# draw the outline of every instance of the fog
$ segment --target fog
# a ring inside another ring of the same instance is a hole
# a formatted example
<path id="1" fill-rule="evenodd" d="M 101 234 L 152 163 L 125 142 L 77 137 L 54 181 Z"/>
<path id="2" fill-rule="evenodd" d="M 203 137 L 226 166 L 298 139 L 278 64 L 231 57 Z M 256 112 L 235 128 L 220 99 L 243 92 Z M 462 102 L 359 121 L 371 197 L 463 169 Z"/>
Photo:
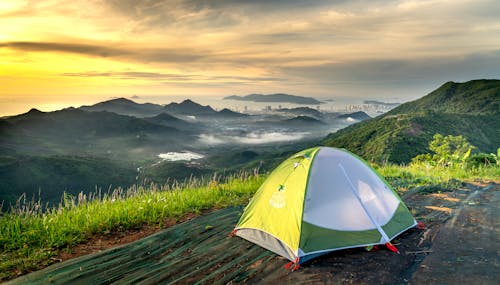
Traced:
<path id="1" fill-rule="evenodd" d="M 181 152 L 173 152 L 161 153 L 157 156 L 161 159 L 165 161 L 189 161 L 203 158 L 205 156 L 204 155 L 193 152 L 188 151 L 185 151 Z"/>
<path id="2" fill-rule="evenodd" d="M 307 136 L 311 134 L 307 132 L 282 132 L 273 131 L 269 132 L 251 132 L 246 134 L 242 136 L 220 135 L 208 134 L 201 134 L 199 137 L 199 142 L 210 145 L 229 144 L 246 144 L 250 145 L 255 144 L 261 144 L 281 142 L 294 141 L 303 139 L 309 137 Z"/>

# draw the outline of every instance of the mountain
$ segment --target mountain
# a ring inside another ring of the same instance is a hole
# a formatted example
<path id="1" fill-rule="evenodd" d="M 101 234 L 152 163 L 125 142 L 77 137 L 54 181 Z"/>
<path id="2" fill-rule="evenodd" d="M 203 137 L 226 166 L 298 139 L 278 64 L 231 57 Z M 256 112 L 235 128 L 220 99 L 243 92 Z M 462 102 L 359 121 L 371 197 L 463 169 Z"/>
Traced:
<path id="1" fill-rule="evenodd" d="M 94 105 L 88 106 L 83 106 L 78 109 L 94 112 L 105 111 L 111 112 L 119 114 L 132 116 L 139 117 L 147 117 L 152 116 L 158 114 L 163 110 L 163 106 L 155 104 L 149 103 L 140 104 L 128 99 L 124 98 L 118 98 L 98 103 Z"/>
<path id="2" fill-rule="evenodd" d="M 121 115 L 110 112 L 89 112 L 79 109 L 70 108 L 53 112 L 41 112 L 35 109 L 23 114 L 6 118 L 0 120 L 0 153 L 8 153 L 13 151 L 20 154 L 39 155 L 57 154 L 62 155 L 85 155 L 89 154 L 96 155 L 136 155 L 141 156 L 141 152 L 133 152 L 132 149 L 144 149 L 163 145 L 168 141 L 171 147 L 178 146 L 189 136 L 175 128 L 156 124 L 136 117 Z"/>
<path id="3" fill-rule="evenodd" d="M 325 123 L 321 121 L 311 117 L 305 116 L 298 116 L 293 118 L 284 120 L 283 122 L 292 126 L 304 126 L 317 125 L 315 126 L 321 125 L 325 125 Z"/>
<path id="4" fill-rule="evenodd" d="M 180 103 L 176 103 L 174 102 L 167 105 L 162 110 L 170 114 L 186 116 L 192 116 L 208 118 L 231 118 L 244 117 L 248 116 L 248 115 L 232 111 L 226 108 L 225 108 L 218 112 L 208 105 L 206 106 L 201 105 L 188 99 Z"/>
<path id="5" fill-rule="evenodd" d="M 301 115 L 308 116 L 316 118 L 320 118 L 323 117 L 323 113 L 315 109 L 314 109 L 307 107 L 298 107 L 296 108 L 285 108 L 279 109 L 276 111 L 281 112 L 296 115 Z"/>
<path id="6" fill-rule="evenodd" d="M 251 94 L 244 96 L 231 95 L 223 98 L 225 100 L 251 101 L 254 102 L 271 102 L 290 103 L 306 105 L 315 105 L 324 104 L 322 102 L 310 97 L 306 97 L 286 94 L 280 93 L 270 94 L 266 95 L 260 94 Z"/>
<path id="7" fill-rule="evenodd" d="M 100 112 L 104 111 L 111 112 L 118 114 L 132 116 L 142 118 L 150 118 L 147 120 L 151 122 L 158 121 L 162 123 L 160 124 L 169 126 L 166 122 L 166 115 L 162 115 L 163 119 L 160 117 L 156 119 L 151 119 L 155 116 L 163 114 L 188 115 L 199 116 L 214 116 L 231 118 L 229 117 L 243 117 L 248 115 L 235 112 L 228 109 L 224 109 L 218 112 L 213 109 L 209 106 L 203 106 L 188 99 L 180 103 L 171 103 L 165 106 L 149 103 L 140 104 L 125 98 L 118 98 L 98 103 L 90 106 L 83 106 L 78 109 L 91 112 Z M 173 121 L 170 118 L 169 121 Z"/>
<path id="8" fill-rule="evenodd" d="M 400 103 L 391 103 L 383 102 L 375 100 L 364 100 L 363 103 L 364 104 L 378 105 L 391 108 L 396 107 L 402 104 Z"/>
<path id="9" fill-rule="evenodd" d="M 246 117 L 249 115 L 241 113 L 232 111 L 232 110 L 225 108 L 218 112 L 219 117 L 235 118 L 242 117 Z"/>
<path id="10" fill-rule="evenodd" d="M 185 131 L 190 132 L 197 131 L 201 129 L 202 125 L 190 122 L 187 121 L 174 116 L 164 112 L 161 113 L 153 117 L 145 118 L 143 119 L 145 120 L 152 123 Z"/>
<path id="11" fill-rule="evenodd" d="M 121 115 L 114 113 L 105 111 L 97 112 L 89 112 L 73 108 L 69 108 L 58 111 L 50 112 L 43 112 L 33 109 L 24 114 L 10 117 L 3 120 L 10 124 L 10 130 L 17 131 L 32 136 L 50 137 L 57 136 L 61 136 L 78 138 L 93 137 L 105 137 L 128 134 L 134 134 L 138 132 L 162 132 L 166 131 L 173 132 L 178 131 L 175 129 L 153 124 L 141 119 L 130 116 Z"/>
<path id="12" fill-rule="evenodd" d="M 498 114 L 500 109 L 500 80 L 475 80 L 464 83 L 460 83 L 448 82 L 426 96 L 416 101 L 403 104 L 397 109 L 399 113 L 431 111 L 444 113 L 479 114 Z"/>
<path id="13" fill-rule="evenodd" d="M 174 102 L 164 106 L 163 111 L 172 114 L 179 115 L 183 115 L 204 116 L 217 115 L 217 111 L 216 111 L 209 106 L 203 106 L 188 99 L 180 103 L 176 103 Z"/>
<path id="14" fill-rule="evenodd" d="M 337 118 L 342 119 L 348 119 L 350 118 L 357 121 L 361 121 L 366 120 L 371 118 L 369 115 L 362 111 L 352 113 L 339 115 Z"/>
<path id="15" fill-rule="evenodd" d="M 345 148 L 367 159 L 378 162 L 390 161 L 396 163 L 407 163 L 418 154 L 428 152 L 427 147 L 434 134 L 439 133 L 445 135 L 461 135 L 483 152 L 495 152 L 500 145 L 500 80 L 475 80 L 463 83 L 448 82 L 429 94 L 415 101 L 402 104 L 384 115 L 352 125 L 335 133 L 329 135 L 321 142 L 325 145 Z"/>
<path id="16" fill-rule="evenodd" d="M 100 188 L 105 189 L 121 186 L 126 187 L 142 181 L 136 180 L 138 166 L 155 162 L 158 154 L 167 151 L 181 151 L 198 137 L 191 131 L 182 131 L 174 127 L 139 118 L 104 111 L 100 112 L 89 112 L 78 109 L 70 108 L 53 112 L 43 112 L 33 109 L 24 114 L 0 119 L 0 205 L 2 200 L 13 202 L 23 193 L 27 193 L 28 199 L 40 189 L 43 201 L 57 202 L 64 191 L 76 195 L 79 191 L 90 192 Z M 191 125 L 165 114 L 153 118 L 186 127 Z"/>
<path id="17" fill-rule="evenodd" d="M 92 157 L 64 156 L 9 156 L 0 156 L 0 202 L 5 201 L 4 210 L 8 209 L 9 203 L 14 203 L 24 192 L 28 201 L 33 197 L 37 200 L 39 194 L 43 203 L 50 202 L 55 205 L 60 201 L 63 192 L 76 196 L 81 191 L 88 193 L 101 189 L 104 194 L 109 188 L 127 187 L 137 182 L 135 178 L 137 174 L 136 169 L 130 164 L 103 158 Z"/>

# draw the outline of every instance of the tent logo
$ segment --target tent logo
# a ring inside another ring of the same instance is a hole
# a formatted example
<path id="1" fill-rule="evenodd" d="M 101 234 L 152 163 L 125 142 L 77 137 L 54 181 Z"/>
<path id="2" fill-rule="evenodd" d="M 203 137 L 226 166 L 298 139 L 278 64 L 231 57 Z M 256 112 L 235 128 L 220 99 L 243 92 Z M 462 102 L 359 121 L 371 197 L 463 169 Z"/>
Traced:
<path id="1" fill-rule="evenodd" d="M 279 185 L 278 189 L 272 195 L 269 201 L 269 203 L 272 207 L 280 209 L 286 206 L 286 200 L 285 189 L 284 185 Z"/>

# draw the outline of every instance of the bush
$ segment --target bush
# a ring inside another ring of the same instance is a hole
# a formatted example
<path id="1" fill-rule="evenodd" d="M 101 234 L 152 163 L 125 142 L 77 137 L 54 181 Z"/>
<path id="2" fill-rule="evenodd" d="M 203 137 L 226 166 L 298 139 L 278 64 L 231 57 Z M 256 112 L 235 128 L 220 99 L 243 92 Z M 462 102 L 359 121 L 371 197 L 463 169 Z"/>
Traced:
<path id="1" fill-rule="evenodd" d="M 426 163 L 435 166 L 441 166 L 446 167 L 460 165 L 458 166 L 463 166 L 466 161 L 468 161 L 472 151 L 476 149 L 476 147 L 472 145 L 462 136 L 451 136 L 453 135 L 444 136 L 440 134 L 435 134 L 432 141 L 429 144 L 428 148 L 433 154 L 430 153 L 418 155 L 411 160 L 413 164 Z"/>
<path id="2" fill-rule="evenodd" d="M 491 154 L 480 153 L 472 156 L 468 159 L 466 164 L 468 168 L 473 167 L 491 166 L 494 165 L 499 164 L 499 160 L 497 155 L 493 154 Z"/>

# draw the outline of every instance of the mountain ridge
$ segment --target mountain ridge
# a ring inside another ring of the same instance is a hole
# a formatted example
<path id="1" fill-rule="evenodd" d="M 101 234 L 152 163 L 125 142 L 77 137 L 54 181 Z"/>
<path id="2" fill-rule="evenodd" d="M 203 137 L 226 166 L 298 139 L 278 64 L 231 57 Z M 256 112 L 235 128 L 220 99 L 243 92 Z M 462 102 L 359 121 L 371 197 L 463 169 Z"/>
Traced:
<path id="1" fill-rule="evenodd" d="M 358 112 L 343 114 L 338 116 L 337 118 L 347 119 L 350 118 L 361 121 L 369 119 L 371 119 L 371 117 L 369 115 L 362 111 L 356 111 Z"/>
<path id="2" fill-rule="evenodd" d="M 276 111 L 284 113 L 287 113 L 295 115 L 303 115 L 312 117 L 317 118 L 322 118 L 324 114 L 320 111 L 309 107 L 297 107 L 295 108 L 284 108 L 276 110 Z"/>
<path id="3" fill-rule="evenodd" d="M 381 116 L 355 124 L 331 134 L 322 140 L 323 145 L 346 148 L 369 160 L 380 162 L 408 163 L 412 157 L 428 151 L 427 147 L 434 134 L 439 133 L 446 135 L 462 135 L 483 152 L 495 152 L 500 145 L 500 135 L 498 131 L 500 124 L 500 114 L 497 109 L 500 99 L 500 80 L 474 80 L 462 83 L 447 82 L 424 97 L 401 105 Z"/>
<path id="4" fill-rule="evenodd" d="M 291 103 L 307 105 L 317 105 L 325 103 L 311 97 L 307 97 L 287 94 L 283 93 L 275 93 L 273 94 L 251 94 L 243 96 L 233 95 L 224 97 L 223 99 L 226 100 L 250 101 L 255 102 L 264 102 L 287 103 Z"/>
<path id="5" fill-rule="evenodd" d="M 150 103 L 138 103 L 129 99 L 122 97 L 100 102 L 93 105 L 87 105 L 79 107 L 79 109 L 86 111 L 96 112 L 101 111 L 106 111 L 116 113 L 122 115 L 126 115 L 140 117 L 146 117 L 158 114 L 162 111 L 163 107 L 164 106 L 156 104 Z"/>

